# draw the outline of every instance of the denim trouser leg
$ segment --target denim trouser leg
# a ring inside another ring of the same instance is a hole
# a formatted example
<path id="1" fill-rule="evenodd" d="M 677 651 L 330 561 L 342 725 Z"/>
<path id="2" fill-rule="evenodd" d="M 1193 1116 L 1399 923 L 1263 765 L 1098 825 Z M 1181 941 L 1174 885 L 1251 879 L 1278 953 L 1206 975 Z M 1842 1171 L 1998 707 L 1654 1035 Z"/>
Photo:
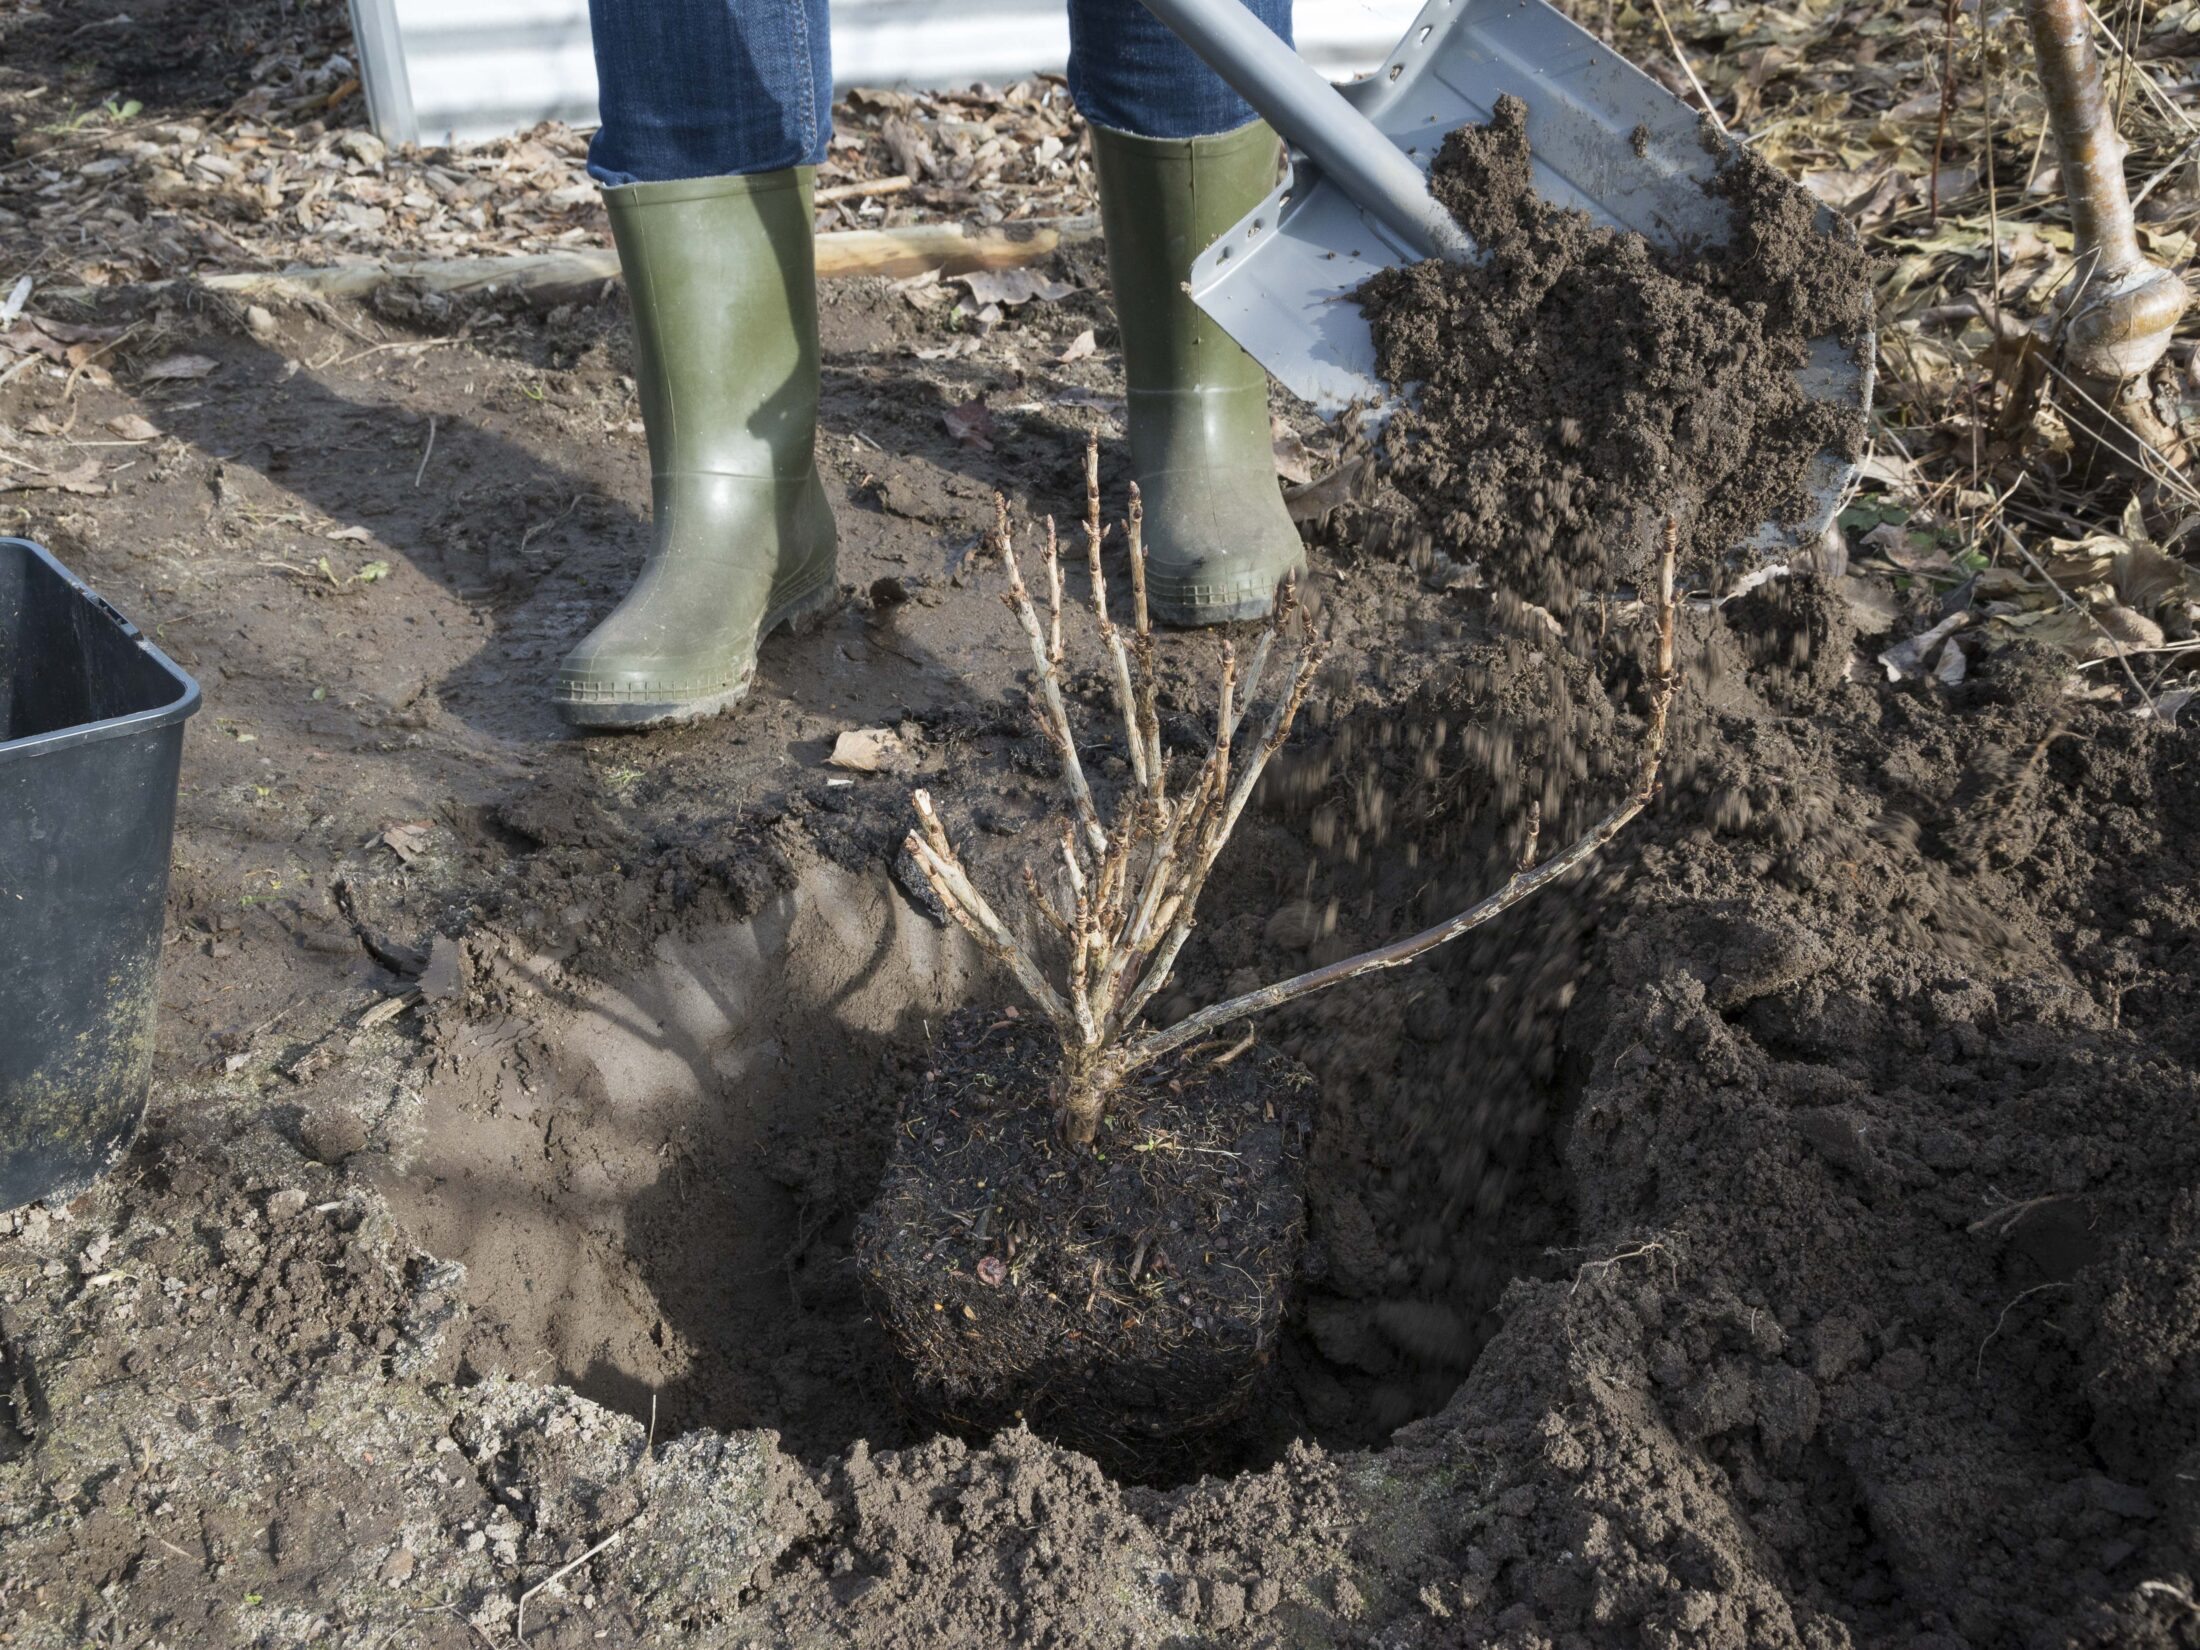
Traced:
<path id="1" fill-rule="evenodd" d="M 826 0 L 589 0 L 602 124 L 590 147 L 590 172 L 610 185 L 763 172 L 822 161 L 830 135 L 831 69 Z M 1135 0 L 1068 0 L 1071 46 L 1068 73 L 1071 94 L 1087 121 L 1144 137 L 1185 138 L 1233 130 L 1256 117 L 1251 109 Z M 1249 9 L 1287 42 L 1291 37 L 1291 0 L 1249 0 Z"/>
<path id="2" fill-rule="evenodd" d="M 1257 118 L 1255 112 L 1137 0 L 1067 0 L 1071 42 L 1067 76 L 1072 97 L 1087 122 L 1143 137 L 1181 139 L 1232 131 Z M 1244 0 L 1248 9 L 1288 44 L 1291 40 L 1292 0 Z"/>
<path id="3" fill-rule="evenodd" d="M 589 171 L 598 181 L 612 185 L 767 172 L 823 161 L 831 133 L 831 65 L 826 0 L 590 0 L 590 19 L 598 73 L 601 126 L 590 144 Z"/>

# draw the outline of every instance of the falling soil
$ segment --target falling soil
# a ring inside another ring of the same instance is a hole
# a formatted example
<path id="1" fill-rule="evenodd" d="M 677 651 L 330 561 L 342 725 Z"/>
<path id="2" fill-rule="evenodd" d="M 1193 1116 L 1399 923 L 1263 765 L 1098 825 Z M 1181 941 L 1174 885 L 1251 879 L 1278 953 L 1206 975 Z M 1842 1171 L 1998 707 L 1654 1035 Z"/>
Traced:
<path id="1" fill-rule="evenodd" d="M 1583 593 L 1638 581 L 1662 519 L 1677 516 L 1702 568 L 1716 568 L 1763 525 L 1798 526 L 1814 508 L 1805 480 L 1812 457 L 1828 449 L 1853 457 L 1863 434 L 1859 415 L 1810 398 L 1794 377 L 1821 336 L 1856 347 L 1871 323 L 1866 265 L 1852 232 L 1821 222 L 1815 201 L 1746 152 L 1734 150 L 1707 188 L 1731 218 L 1725 244 L 1665 249 L 1545 203 L 1533 187 L 1526 105 L 1503 97 L 1489 124 L 1448 133 L 1432 169 L 1432 190 L 1487 254 L 1467 266 L 1434 260 L 1378 273 L 1360 290 L 1384 378 L 1417 391 L 1385 427 L 1385 485 L 1339 532 L 1473 560 L 1498 587 L 1566 616 Z"/>
<path id="2" fill-rule="evenodd" d="M 1217 1459 L 1204 1436 L 1243 1413 L 1267 1370 L 1297 1286 L 1305 1227 L 1304 1144 L 1313 1079 L 1287 1057 L 1222 1041 L 1178 1053 L 1132 1078 L 1113 1098 L 1090 1148 L 1057 1140 L 1048 1085 L 1060 1055 L 1046 1027 L 978 1010 L 946 1028 L 922 1087 L 908 1099 L 878 1197 L 860 1223 L 856 1255 L 870 1295 L 905 1367 L 905 1390 L 919 1412 L 983 1436 L 1021 1419 L 1043 1435 L 1087 1452 L 1114 1470 L 1149 1478 Z"/>

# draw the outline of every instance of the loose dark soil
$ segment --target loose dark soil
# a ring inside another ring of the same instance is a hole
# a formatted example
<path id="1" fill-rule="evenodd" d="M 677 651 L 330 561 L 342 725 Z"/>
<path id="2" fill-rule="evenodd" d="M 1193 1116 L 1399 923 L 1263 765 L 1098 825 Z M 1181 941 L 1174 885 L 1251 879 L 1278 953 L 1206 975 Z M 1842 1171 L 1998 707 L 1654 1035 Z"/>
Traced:
<path id="1" fill-rule="evenodd" d="M 41 538 L 202 678 L 209 704 L 189 728 L 151 1130 L 124 1169 L 69 1206 L 0 1218 L 0 1630 L 18 1644 L 472 1646 L 514 1638 L 559 1650 L 646 1644 L 1804 1647 L 2192 1646 L 2200 1632 L 2200 775 L 2191 732 L 2063 693 L 2036 653 L 1981 651 L 1955 689 L 1852 672 L 1851 585 L 1791 581 L 1686 612 L 1678 746 L 1660 803 L 1600 867 L 1422 966 L 1299 1005 L 1264 1030 L 1316 1078 L 1302 1297 L 1227 1474 L 1140 1486 L 1020 1429 L 974 1446 L 900 1410 L 849 1259 L 853 1225 L 949 1014 L 999 990 L 893 877 L 910 784 L 931 788 L 979 876 L 1004 887 L 1055 791 L 977 544 L 999 485 L 1022 511 L 1075 508 L 1085 431 L 1103 431 L 1110 498 L 1123 495 L 1113 324 L 1093 260 L 1056 266 L 1080 291 L 1018 311 L 972 354 L 921 361 L 951 330 L 883 284 L 827 292 L 824 454 L 850 602 L 819 634 L 768 645 L 755 700 L 721 723 L 618 741 L 567 739 L 538 695 L 555 655 L 614 600 L 648 542 L 619 297 L 546 314 L 475 300 L 418 330 L 401 306 L 286 311 L 268 336 L 189 292 L 68 311 L 141 324 L 93 377 L 28 372 L 0 389 L 10 451 L 49 473 L 97 457 L 105 492 L 0 493 L 0 525 Z M 1578 655 L 1521 605 L 1349 547 L 1312 558 L 1334 667 L 1208 896 L 1169 1014 L 1421 924 L 1492 888 L 1518 855 L 1531 801 L 1554 844 L 1619 793 L 1640 735 L 1642 621 L 1615 605 L 1601 654 Z M 1216 639 L 1167 641 L 1175 737 L 1197 738 Z M 823 765 L 838 731 L 900 729 L 903 771 L 849 776 Z M 978 395 L 993 409 L 992 451 L 959 445 L 940 415 Z M 129 449 L 85 445 L 127 413 L 165 432 Z M 216 365 L 181 385 L 142 369 L 184 347 Z"/>
<path id="2" fill-rule="evenodd" d="M 1475 561 L 1494 584 L 1567 617 L 1583 592 L 1639 582 L 1666 516 L 1678 517 L 1697 569 L 1716 570 L 1765 523 L 1792 528 L 1810 513 L 1806 466 L 1823 449 L 1854 457 L 1862 437 L 1861 419 L 1808 397 L 1793 378 L 1821 336 L 1855 347 L 1870 328 L 1870 287 L 1853 231 L 1832 228 L 1809 196 L 1742 150 L 1732 150 L 1708 190 L 1728 208 L 1731 236 L 1719 247 L 1662 247 L 1546 205 L 1533 188 L 1526 106 L 1505 97 L 1488 125 L 1448 133 L 1432 170 L 1432 189 L 1487 253 L 1473 266 L 1431 261 L 1378 273 L 1360 292 L 1386 379 L 1420 388 L 1382 435 L 1386 485 L 1338 533 Z"/>
<path id="3" fill-rule="evenodd" d="M 983 1436 L 1018 1421 L 1119 1471 L 1147 1477 L 1215 1459 L 1203 1436 L 1244 1413 L 1267 1371 L 1298 1284 L 1305 1227 L 1304 1149 L 1313 1080 L 1296 1062 L 1257 1047 L 1221 1064 L 1230 1040 L 1185 1051 L 1141 1073 L 1118 1092 L 1088 1149 L 1056 1139 L 1048 1085 L 1060 1053 L 1046 1027 L 980 1010 L 949 1024 L 933 1054 L 934 1065 L 904 1110 L 877 1199 L 860 1221 L 855 1259 L 905 1369 L 904 1394 L 920 1413 Z"/>

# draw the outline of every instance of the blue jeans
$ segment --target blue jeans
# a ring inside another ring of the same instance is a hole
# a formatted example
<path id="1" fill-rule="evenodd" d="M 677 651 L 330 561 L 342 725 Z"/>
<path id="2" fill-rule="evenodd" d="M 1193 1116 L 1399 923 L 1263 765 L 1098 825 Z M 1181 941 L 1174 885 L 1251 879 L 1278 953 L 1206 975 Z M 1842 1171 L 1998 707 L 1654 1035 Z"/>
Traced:
<path id="1" fill-rule="evenodd" d="M 772 171 L 823 161 L 831 134 L 831 72 L 826 0 L 589 0 L 602 123 L 590 146 L 589 170 L 598 181 L 612 185 Z M 1135 0 L 1068 0 L 1071 45 L 1067 79 L 1073 99 L 1088 122 L 1146 137 L 1185 138 L 1234 130 L 1256 117 L 1253 110 Z M 1248 8 L 1287 43 L 1291 37 L 1291 0 L 1248 0 Z"/>

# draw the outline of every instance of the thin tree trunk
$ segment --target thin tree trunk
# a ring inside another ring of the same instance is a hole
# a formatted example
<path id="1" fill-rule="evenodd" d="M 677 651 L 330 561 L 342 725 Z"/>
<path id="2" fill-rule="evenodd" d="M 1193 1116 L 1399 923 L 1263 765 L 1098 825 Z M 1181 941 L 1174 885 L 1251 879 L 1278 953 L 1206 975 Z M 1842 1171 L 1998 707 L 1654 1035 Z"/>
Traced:
<path id="1" fill-rule="evenodd" d="M 1095 1140 L 1099 1123 L 1105 1114 L 1121 1075 L 1119 1063 L 1098 1049 L 1082 1049 L 1064 1039 L 1063 1062 L 1057 1081 L 1057 1125 L 1063 1139 L 1077 1146 L 1090 1146 Z"/>
<path id="2" fill-rule="evenodd" d="M 2073 225 L 2076 263 L 2060 327 L 2062 363 L 2068 375 L 2060 402 L 2088 468 L 2105 462 L 2134 478 L 2144 504 L 2152 506 L 2166 471 L 2182 469 L 2192 456 L 2176 420 L 2174 393 L 2160 406 L 2152 378 L 2188 300 L 2182 280 L 2148 260 L 2139 246 L 2122 166 L 2126 152 L 2106 96 L 2087 0 L 2028 0 L 2028 14 Z"/>

